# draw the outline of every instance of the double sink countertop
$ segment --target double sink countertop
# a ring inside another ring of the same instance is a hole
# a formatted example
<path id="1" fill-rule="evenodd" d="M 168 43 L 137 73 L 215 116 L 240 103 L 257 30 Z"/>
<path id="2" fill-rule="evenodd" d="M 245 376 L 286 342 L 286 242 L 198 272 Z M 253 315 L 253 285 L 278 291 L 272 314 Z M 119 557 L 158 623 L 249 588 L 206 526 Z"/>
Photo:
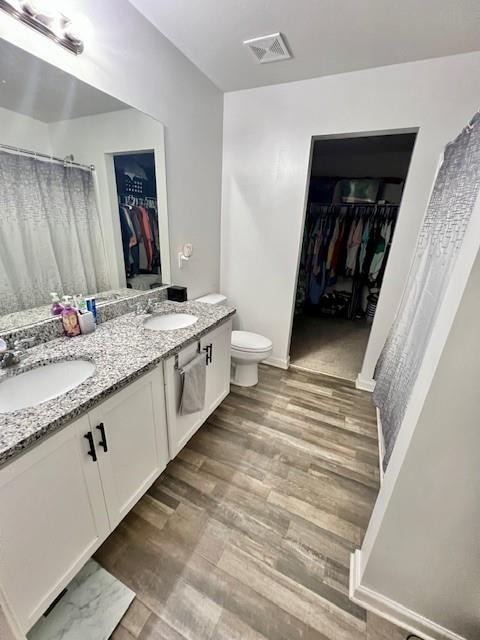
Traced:
<path id="1" fill-rule="evenodd" d="M 195 324 L 185 328 L 167 331 L 157 331 L 145 328 L 143 324 L 148 315 L 130 313 L 99 325 L 93 334 L 71 338 L 59 338 L 30 349 L 27 356 L 19 365 L 0 371 L 0 385 L 6 377 L 20 374 L 36 367 L 60 361 L 81 359 L 92 361 L 95 365 L 95 372 L 77 387 L 57 397 L 33 407 L 26 408 L 10 413 L 0 413 L 0 466 L 57 429 L 88 411 L 95 405 L 153 368 L 163 360 L 177 353 L 232 317 L 236 311 L 233 307 L 195 302 L 164 302 L 158 304 L 154 315 L 173 313 L 188 313 L 199 317 Z"/>

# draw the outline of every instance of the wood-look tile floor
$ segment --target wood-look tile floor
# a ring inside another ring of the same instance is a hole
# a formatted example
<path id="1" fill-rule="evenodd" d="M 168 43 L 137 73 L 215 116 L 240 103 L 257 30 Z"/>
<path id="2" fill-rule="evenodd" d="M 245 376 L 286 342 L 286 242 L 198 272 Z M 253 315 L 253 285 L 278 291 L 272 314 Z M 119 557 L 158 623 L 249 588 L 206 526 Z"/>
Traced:
<path id="1" fill-rule="evenodd" d="M 116 640 L 401 640 L 406 634 L 366 612 L 348 599 L 349 554 L 361 544 L 378 490 L 379 475 L 375 415 L 369 394 L 356 390 L 351 383 L 333 378 L 260 366 L 260 383 L 254 388 L 232 387 L 232 392 L 102 546 L 95 559 L 137 593 L 137 597 L 114 634 Z"/>

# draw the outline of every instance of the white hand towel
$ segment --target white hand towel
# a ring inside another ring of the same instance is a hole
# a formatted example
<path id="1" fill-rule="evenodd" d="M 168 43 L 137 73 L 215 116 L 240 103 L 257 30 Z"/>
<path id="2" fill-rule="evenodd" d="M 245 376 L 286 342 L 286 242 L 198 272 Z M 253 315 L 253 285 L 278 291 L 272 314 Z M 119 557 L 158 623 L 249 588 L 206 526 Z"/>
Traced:
<path id="1" fill-rule="evenodd" d="M 206 359 L 205 354 L 201 353 L 181 368 L 180 371 L 182 388 L 179 411 L 179 415 L 185 415 L 197 412 L 203 409 L 205 401 L 206 375 Z"/>

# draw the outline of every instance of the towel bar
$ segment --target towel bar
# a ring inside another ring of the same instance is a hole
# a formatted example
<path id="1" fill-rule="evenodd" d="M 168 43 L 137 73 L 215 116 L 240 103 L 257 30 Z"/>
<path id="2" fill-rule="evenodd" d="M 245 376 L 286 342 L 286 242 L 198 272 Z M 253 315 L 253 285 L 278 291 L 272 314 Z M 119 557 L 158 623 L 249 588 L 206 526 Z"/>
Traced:
<path id="1" fill-rule="evenodd" d="M 179 354 L 175 354 L 175 362 L 174 367 L 175 369 L 180 371 L 181 369 L 181 367 L 179 367 Z M 197 353 L 200 354 L 202 350 L 200 341 L 198 341 L 197 344 Z"/>

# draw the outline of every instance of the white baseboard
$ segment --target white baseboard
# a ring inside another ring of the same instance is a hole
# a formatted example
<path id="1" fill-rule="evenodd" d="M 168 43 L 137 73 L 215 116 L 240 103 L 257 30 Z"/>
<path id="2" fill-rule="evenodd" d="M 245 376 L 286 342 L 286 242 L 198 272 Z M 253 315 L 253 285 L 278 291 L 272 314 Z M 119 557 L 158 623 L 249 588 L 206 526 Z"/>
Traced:
<path id="1" fill-rule="evenodd" d="M 366 391 L 373 392 L 376 384 L 374 379 L 370 378 L 365 378 L 359 373 L 357 376 L 355 383 L 355 388 Z"/>
<path id="2" fill-rule="evenodd" d="M 272 357 L 270 357 L 264 361 L 265 364 L 286 370 L 289 368 L 290 362 L 290 358 L 284 359 Z"/>
<path id="3" fill-rule="evenodd" d="M 418 636 L 424 640 L 467 640 L 466 638 L 455 633 L 390 599 L 360 584 L 361 550 L 357 550 L 351 554 L 350 567 L 349 597 L 353 602 L 398 626 Z"/>

